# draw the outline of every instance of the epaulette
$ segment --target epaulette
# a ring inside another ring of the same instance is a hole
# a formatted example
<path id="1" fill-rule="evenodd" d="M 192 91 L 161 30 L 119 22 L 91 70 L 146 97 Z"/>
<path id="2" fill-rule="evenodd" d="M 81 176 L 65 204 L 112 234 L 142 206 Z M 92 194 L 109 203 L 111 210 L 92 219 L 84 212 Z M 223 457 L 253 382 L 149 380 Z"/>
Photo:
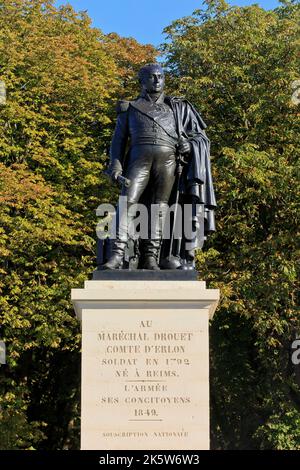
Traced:
<path id="1" fill-rule="evenodd" d="M 125 112 L 128 110 L 130 102 L 125 100 L 120 100 L 117 104 L 117 110 L 116 108 L 117 114 L 119 114 Z"/>

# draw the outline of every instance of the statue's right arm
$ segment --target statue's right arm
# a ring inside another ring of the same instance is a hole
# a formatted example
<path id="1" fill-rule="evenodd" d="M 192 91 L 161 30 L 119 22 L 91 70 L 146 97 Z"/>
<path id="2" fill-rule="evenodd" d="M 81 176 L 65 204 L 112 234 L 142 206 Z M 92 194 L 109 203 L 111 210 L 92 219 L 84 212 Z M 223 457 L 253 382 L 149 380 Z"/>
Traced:
<path id="1" fill-rule="evenodd" d="M 128 107 L 126 108 L 125 102 L 118 103 L 118 116 L 116 125 L 111 144 L 110 151 L 110 162 L 109 171 L 111 175 L 112 180 L 116 181 L 117 177 L 121 175 L 123 170 L 123 165 L 129 133 L 128 128 Z"/>

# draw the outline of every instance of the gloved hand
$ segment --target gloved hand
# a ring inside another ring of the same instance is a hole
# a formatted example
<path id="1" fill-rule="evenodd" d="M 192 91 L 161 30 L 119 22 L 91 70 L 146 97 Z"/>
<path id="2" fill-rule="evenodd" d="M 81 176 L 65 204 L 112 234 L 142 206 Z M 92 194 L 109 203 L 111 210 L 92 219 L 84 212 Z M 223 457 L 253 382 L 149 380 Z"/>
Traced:
<path id="1" fill-rule="evenodd" d="M 187 154 L 191 152 L 191 147 L 192 147 L 190 142 L 186 139 L 181 138 L 179 142 L 177 148 L 179 153 L 182 154 Z"/>
<path id="2" fill-rule="evenodd" d="M 114 183 L 117 182 L 117 178 L 122 175 L 123 169 L 121 164 L 119 160 L 118 159 L 114 159 L 116 160 L 113 160 L 110 166 L 109 171 L 111 179 Z"/>

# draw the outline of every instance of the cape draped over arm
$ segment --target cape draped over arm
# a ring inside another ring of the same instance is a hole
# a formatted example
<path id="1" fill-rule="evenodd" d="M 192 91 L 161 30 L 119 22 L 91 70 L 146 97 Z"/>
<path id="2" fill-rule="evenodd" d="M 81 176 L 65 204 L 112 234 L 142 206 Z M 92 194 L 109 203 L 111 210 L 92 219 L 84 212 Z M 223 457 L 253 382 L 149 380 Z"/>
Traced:
<path id="1" fill-rule="evenodd" d="M 217 206 L 213 185 L 210 160 L 210 142 L 204 130 L 206 126 L 201 116 L 188 100 L 172 97 L 170 103 L 174 112 L 179 136 L 188 139 L 192 146 L 191 152 L 181 185 L 181 193 L 191 197 L 193 201 L 204 205 L 204 218 L 205 222 L 204 231 L 205 236 L 215 231 L 215 227 L 214 210 Z"/>

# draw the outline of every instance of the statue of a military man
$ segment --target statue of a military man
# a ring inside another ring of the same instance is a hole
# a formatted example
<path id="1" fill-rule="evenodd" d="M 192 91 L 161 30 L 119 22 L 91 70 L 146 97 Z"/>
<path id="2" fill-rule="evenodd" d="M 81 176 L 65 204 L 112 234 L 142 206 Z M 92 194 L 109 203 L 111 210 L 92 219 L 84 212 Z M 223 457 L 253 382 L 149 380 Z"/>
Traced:
<path id="1" fill-rule="evenodd" d="M 214 230 L 214 209 L 216 205 L 211 174 L 209 154 L 209 141 L 204 131 L 205 125 L 200 115 L 186 99 L 165 96 L 164 91 L 164 72 L 159 64 L 149 64 L 141 68 L 139 75 L 141 95 L 133 101 L 120 101 L 118 107 L 118 118 L 111 145 L 109 173 L 114 183 L 123 175 L 129 183 L 123 185 L 122 196 L 127 196 L 127 211 L 123 214 L 118 211 L 117 235 L 112 242 L 110 258 L 103 264 L 102 269 L 123 269 L 124 257 L 127 246 L 128 214 L 132 205 L 142 201 L 150 206 L 154 204 L 159 208 L 156 219 L 151 221 L 151 231 L 148 238 L 140 241 L 139 250 L 139 268 L 148 270 L 171 269 L 193 269 L 194 249 L 204 244 L 196 237 L 186 250 L 184 235 L 179 241 L 172 240 L 164 241 L 162 235 L 165 214 L 171 202 L 182 205 L 189 203 L 202 208 L 202 217 L 200 221 L 198 208 L 194 211 L 192 221 L 196 228 L 202 223 L 205 236 Z"/>

